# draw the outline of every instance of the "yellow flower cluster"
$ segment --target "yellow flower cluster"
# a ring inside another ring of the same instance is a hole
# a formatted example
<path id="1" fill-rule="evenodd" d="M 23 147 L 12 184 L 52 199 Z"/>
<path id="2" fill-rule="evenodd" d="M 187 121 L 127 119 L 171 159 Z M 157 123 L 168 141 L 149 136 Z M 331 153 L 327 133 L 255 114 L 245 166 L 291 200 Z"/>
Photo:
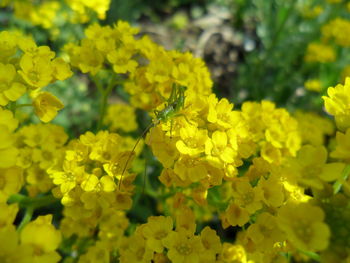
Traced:
<path id="1" fill-rule="evenodd" d="M 120 74 L 127 74 L 125 81 L 125 89 L 131 96 L 130 101 L 133 106 L 146 110 L 150 110 L 154 109 L 163 103 L 169 96 L 174 84 L 186 86 L 188 91 L 199 94 L 210 95 L 212 83 L 208 70 L 202 60 L 194 57 L 189 53 L 182 53 L 174 51 L 167 51 L 162 47 L 154 43 L 146 36 L 139 38 L 134 37 L 138 32 L 137 28 L 130 27 L 128 23 L 120 21 L 114 27 L 106 26 L 102 26 L 95 24 L 88 27 L 85 31 L 86 38 L 81 41 L 80 45 L 68 44 L 65 48 L 70 57 L 72 66 L 79 68 L 84 73 L 89 73 L 94 76 L 103 69 L 108 70 L 110 67 L 120 78 L 125 77 Z M 108 63 L 108 67 L 104 66 Z"/>
<path id="2" fill-rule="evenodd" d="M 320 5 L 316 5 L 312 6 L 308 3 L 309 4 L 304 4 L 299 8 L 301 13 L 303 17 L 310 19 L 315 18 L 322 14 L 324 12 L 324 8 Z"/>
<path id="3" fill-rule="evenodd" d="M 95 17 L 102 20 L 106 19 L 106 12 L 108 11 L 111 0 L 67 0 L 63 1 L 53 0 L 41 0 L 37 1 L 25 0 L 15 0 L 11 1 L 0 1 L 0 7 L 12 6 L 14 10 L 14 15 L 18 18 L 31 22 L 34 26 L 40 26 L 46 29 L 53 29 L 58 30 L 58 24 L 62 23 L 60 15 L 74 23 L 84 23 L 88 22 Z"/>
<path id="4" fill-rule="evenodd" d="M 16 1 L 12 1 L 14 10 L 14 15 L 19 18 L 24 20 L 29 21 L 36 26 L 41 26 L 46 29 L 49 29 L 55 26 L 55 21 L 57 18 L 57 13 L 60 8 L 60 3 L 57 1 L 39 1 L 42 2 L 38 5 L 34 5 L 33 2 L 28 0 L 22 1 L 14 0 Z"/>
<path id="5" fill-rule="evenodd" d="M 340 46 L 345 47 L 349 47 L 350 45 L 350 21 L 342 18 L 338 17 L 324 25 L 322 29 L 322 35 L 325 41 L 334 40 L 334 42 Z"/>
<path id="6" fill-rule="evenodd" d="M 335 61 L 336 57 L 336 54 L 332 46 L 325 44 L 313 42 L 308 45 L 306 52 L 305 58 L 304 58 L 306 62 L 313 62 L 326 63 Z"/>
<path id="7" fill-rule="evenodd" d="M 294 117 L 285 110 L 268 101 L 242 103 L 241 109 L 237 109 L 225 98 L 219 99 L 211 91 L 212 82 L 203 61 L 187 53 L 166 50 L 145 37 L 136 37 L 138 31 L 125 22 L 119 22 L 112 27 L 93 24 L 85 30 L 86 37 L 79 45 L 69 44 L 65 47 L 73 66 L 90 75 L 106 101 L 111 88 L 120 83 L 129 94 L 132 105 L 148 111 L 155 109 L 152 126 L 145 140 L 163 167 L 159 179 L 164 186 L 156 190 L 146 186 L 145 201 L 150 197 L 161 200 L 156 209 L 162 216 L 150 216 L 140 226 L 128 211 L 133 207 L 133 198 L 140 198 L 140 194 L 134 194 L 136 174 L 129 172 L 136 154 L 140 154 L 143 146 L 140 142 L 135 152 L 130 152 L 135 146 L 136 140 L 103 130 L 93 133 L 88 131 L 76 139 L 69 140 L 63 128 L 50 124 L 23 125 L 17 130 L 19 123 L 14 114 L 17 100 L 28 91 L 33 96 L 36 113 L 45 122 L 49 122 L 63 105 L 54 96 L 40 89 L 57 80 L 64 80 L 72 74 L 68 65 L 46 46 L 38 47 L 31 39 L 15 33 L 0 32 L 0 211 L 0 245 L 0 258 L 7 262 L 58 262 L 60 257 L 57 251 L 63 237 L 72 243 L 65 259 L 80 263 L 99 262 L 119 262 L 232 263 L 286 262 L 285 254 L 296 255 L 303 252 L 313 255 L 318 253 L 324 262 L 339 262 L 350 259 L 349 234 L 349 211 L 350 179 L 349 175 L 350 150 L 350 77 L 343 84 L 328 88 L 328 96 L 323 97 L 326 110 L 334 116 L 338 130 L 334 144 L 327 148 L 327 137 L 333 136 L 335 128 L 331 121 L 314 114 L 297 112 Z M 101 119 L 113 131 L 129 133 L 137 129 L 134 107 L 116 103 L 109 107 Z M 40 216 L 31 221 L 31 213 L 52 195 L 64 204 L 59 232 L 51 225 L 52 215 Z M 222 242 L 216 232 L 206 225 L 206 219 L 225 227 L 242 227 L 234 243 Z M 309 61 L 327 62 L 331 57 L 331 50 L 321 59 L 318 53 L 325 48 L 317 43 L 310 52 Z M 25 208 L 25 215 L 17 229 L 13 223 L 19 208 Z M 106 8 L 99 1 L 84 1 L 91 9 L 100 5 L 101 15 Z"/>
<path id="8" fill-rule="evenodd" d="M 58 186 L 54 191 L 55 196 L 61 199 L 62 204 L 66 207 L 65 216 L 62 222 L 62 231 L 72 234 L 74 233 L 83 236 L 91 233 L 101 218 L 104 210 L 108 211 L 111 209 L 126 210 L 130 209 L 132 202 L 131 198 L 134 187 L 132 184 L 136 174 L 129 174 L 126 170 L 127 161 L 131 155 L 129 150 L 136 141 L 123 141 L 122 137 L 115 133 L 110 133 L 106 131 L 100 131 L 96 135 L 90 132 L 81 135 L 79 139 L 70 141 L 66 149 L 62 160 L 58 162 L 56 166 L 50 168 L 48 172 L 54 184 Z M 122 174 L 124 179 L 120 182 Z"/>
<path id="9" fill-rule="evenodd" d="M 337 125 L 338 129 L 343 131 L 350 128 L 350 77 L 347 77 L 344 85 L 339 84 L 335 87 L 331 87 L 327 89 L 328 96 L 323 96 L 324 101 L 327 112 L 335 117 L 335 121 Z"/>
<path id="10" fill-rule="evenodd" d="M 110 4 L 111 0 L 70 0 L 66 1 L 66 3 L 74 12 L 72 19 L 72 22 L 77 23 L 84 23 L 88 22 L 91 18 L 91 12 L 97 13 L 96 14 L 98 18 L 99 19 L 104 20 L 106 17 L 106 12 L 108 11 Z"/>
<path id="11" fill-rule="evenodd" d="M 0 34 L 0 105 L 5 106 L 11 102 L 15 102 L 23 95 L 27 92 L 32 97 L 36 115 L 44 122 L 48 122 L 56 116 L 58 110 L 63 109 L 63 104 L 54 96 L 47 92 L 41 92 L 42 88 L 58 80 L 64 80 L 70 77 L 72 73 L 68 64 L 61 58 L 55 58 L 55 52 L 51 51 L 48 46 L 37 46 L 33 40 L 29 37 L 24 36 L 20 34 L 3 31 Z"/>
<path id="12" fill-rule="evenodd" d="M 350 155 L 350 117 L 350 78 L 347 77 L 344 85 L 339 84 L 335 87 L 330 87 L 327 92 L 329 96 L 323 96 L 324 101 L 327 112 L 334 116 L 337 127 L 340 131 L 337 132 L 336 137 L 336 148 L 331 154 L 332 157 L 344 160 L 349 163 Z"/>
<path id="13" fill-rule="evenodd" d="M 350 95 L 349 91 L 350 83 L 350 78 L 346 78 L 344 85 L 339 84 L 335 87 L 328 88 L 328 96 L 323 96 L 325 107 L 328 113 L 334 116 L 338 130 L 336 136 L 335 146 L 332 147 L 333 151 L 329 154 L 333 159 L 343 161 L 340 163 L 334 163 L 329 167 L 324 166 L 322 170 L 318 170 L 323 174 L 328 169 L 328 176 L 333 174 L 333 178 L 338 172 L 338 176 L 337 182 L 333 185 L 333 189 L 326 185 L 323 186 L 327 189 L 321 193 L 322 198 L 319 202 L 325 213 L 325 219 L 331 231 L 331 237 L 329 246 L 321 255 L 324 262 L 338 262 L 350 260 L 350 249 L 349 242 L 350 230 L 349 226 L 346 222 L 350 219 L 349 201 L 348 200 L 350 193 L 350 178 L 349 174 L 350 152 L 350 118 L 349 103 Z M 340 165 L 346 166 L 341 172 Z M 339 191 L 342 187 L 342 192 Z"/>
<path id="14" fill-rule="evenodd" d="M 326 136 L 331 136 L 335 133 L 335 128 L 333 122 L 329 119 L 322 117 L 315 113 L 311 112 L 307 112 L 297 111 L 294 116 L 298 122 L 298 125 L 303 144 L 310 144 L 315 146 L 324 145 L 326 140 Z"/>
<path id="15" fill-rule="evenodd" d="M 147 223 L 137 227 L 133 235 L 129 237 L 124 237 L 121 242 L 119 248 L 120 258 L 120 262 L 149 262 L 152 260 L 155 262 L 171 262 L 187 263 L 198 262 L 215 262 L 215 259 L 225 253 L 220 240 L 215 231 L 208 227 L 204 228 L 199 235 L 195 235 L 196 226 L 193 213 L 187 206 L 178 207 L 178 212 L 176 216 L 176 227 L 173 231 L 174 225 L 172 217 L 156 216 L 149 217 Z"/>
<path id="16" fill-rule="evenodd" d="M 16 158 L 18 154 L 18 151 L 15 146 L 15 139 L 14 132 L 18 125 L 18 120 L 15 119 L 11 111 L 0 108 L 0 168 L 7 168 L 16 165 Z"/>
<path id="17" fill-rule="evenodd" d="M 54 185 L 47 172 L 47 170 L 53 166 L 53 164 L 57 163 L 63 154 L 64 146 L 68 138 L 62 127 L 51 124 L 40 124 L 34 125 L 24 126 L 16 132 L 16 145 L 19 152 L 16 165 L 24 170 L 25 183 L 27 184 L 26 188 L 30 196 L 37 196 L 38 193 L 46 193 L 52 189 Z"/>
<path id="18" fill-rule="evenodd" d="M 308 80 L 304 83 L 305 89 L 310 90 L 308 91 L 321 92 L 322 88 L 322 85 L 320 80 L 318 79 L 310 79 Z"/>
<path id="19" fill-rule="evenodd" d="M 1 259 L 5 262 L 32 263 L 41 262 L 54 263 L 58 262 L 62 258 L 56 250 L 57 250 L 61 242 L 61 234 L 51 223 L 52 219 L 52 215 L 40 216 L 26 225 L 20 232 L 16 231 L 16 227 L 13 223 L 15 219 L 16 215 L 19 210 L 17 204 L 7 205 L 6 203 L 0 202 L 0 207 L 1 211 L 0 218 L 0 251 Z"/>
<path id="20" fill-rule="evenodd" d="M 104 123 L 108 125 L 110 131 L 117 132 L 115 131 L 131 132 L 137 130 L 137 126 L 135 110 L 132 106 L 125 104 L 111 104 L 113 105 L 109 105 L 104 121 Z"/>

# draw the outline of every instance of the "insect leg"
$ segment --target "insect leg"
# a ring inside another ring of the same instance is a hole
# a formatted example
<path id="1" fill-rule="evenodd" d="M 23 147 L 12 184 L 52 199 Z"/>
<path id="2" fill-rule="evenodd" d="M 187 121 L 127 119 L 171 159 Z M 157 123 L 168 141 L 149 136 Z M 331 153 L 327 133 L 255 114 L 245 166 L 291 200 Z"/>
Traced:
<path id="1" fill-rule="evenodd" d="M 143 180 L 143 184 L 142 195 L 144 195 L 145 188 L 146 184 L 147 168 L 147 156 L 145 159 L 144 177 Z"/>

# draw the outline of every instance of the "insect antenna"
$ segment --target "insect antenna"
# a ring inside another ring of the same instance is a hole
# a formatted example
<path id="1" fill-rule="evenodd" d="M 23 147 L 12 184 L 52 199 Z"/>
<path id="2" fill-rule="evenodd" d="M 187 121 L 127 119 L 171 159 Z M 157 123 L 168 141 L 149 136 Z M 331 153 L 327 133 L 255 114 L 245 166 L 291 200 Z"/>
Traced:
<path id="1" fill-rule="evenodd" d="M 142 195 L 144 195 L 145 188 L 146 184 L 147 168 L 147 158 L 145 158 L 145 162 L 144 175 L 143 182 Z"/>
<path id="2" fill-rule="evenodd" d="M 118 188 L 120 191 L 123 176 L 127 168 L 129 162 L 136 148 L 140 141 L 154 124 L 155 123 L 151 122 L 142 133 L 137 140 L 131 151 L 131 152 L 128 157 L 125 164 L 124 168 L 123 168 L 121 176 L 119 181 Z"/>

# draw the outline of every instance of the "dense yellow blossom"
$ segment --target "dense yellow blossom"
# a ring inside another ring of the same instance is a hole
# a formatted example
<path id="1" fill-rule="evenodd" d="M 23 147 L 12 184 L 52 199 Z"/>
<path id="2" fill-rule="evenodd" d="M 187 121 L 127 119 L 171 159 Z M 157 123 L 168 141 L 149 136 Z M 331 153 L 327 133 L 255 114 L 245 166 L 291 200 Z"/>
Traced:
<path id="1" fill-rule="evenodd" d="M 102 20 L 106 18 L 106 13 L 109 8 L 109 6 L 111 1 L 109 0 L 89 0 L 85 1 L 81 0 L 75 0 L 71 1 L 66 1 L 69 6 L 74 12 L 73 21 L 76 22 L 84 23 L 90 20 L 90 12 L 92 11 L 96 14 L 98 18 Z"/>
<path id="2" fill-rule="evenodd" d="M 326 136 L 330 136 L 334 134 L 335 128 L 333 122 L 329 119 L 312 112 L 307 112 L 297 111 L 294 115 L 298 122 L 298 125 L 302 139 L 303 144 L 311 144 L 315 146 L 319 145 L 323 145 L 326 139 Z"/>
<path id="3" fill-rule="evenodd" d="M 26 91 L 26 87 L 21 83 L 15 80 L 16 72 L 14 65 L 10 64 L 4 64 L 0 63 L 0 96 L 0 105 L 3 106 L 7 105 L 9 101 L 15 101 L 21 97 Z"/>
<path id="4" fill-rule="evenodd" d="M 297 248 L 306 251 L 317 251 L 324 250 L 328 245 L 330 234 L 329 227 L 324 222 L 324 213 L 322 209 L 309 203 L 302 203 L 298 204 L 294 203 L 288 203 L 279 210 L 277 220 L 278 225 L 286 234 L 289 241 Z"/>
<path id="5" fill-rule="evenodd" d="M 54 27 L 55 21 L 57 18 L 56 14 L 60 7 L 59 1 L 47 1 L 39 5 L 35 5 L 30 1 L 25 1 L 14 1 L 14 6 L 15 16 L 24 20 L 30 21 L 34 25 L 42 26 L 43 28 L 48 29 Z"/>
<path id="6" fill-rule="evenodd" d="M 289 164 L 295 172 L 295 176 L 301 185 L 312 187 L 319 189 L 323 189 L 323 182 L 329 182 L 334 181 L 340 178 L 343 170 L 345 168 L 345 164 L 341 163 L 326 163 L 328 154 L 326 149 L 322 146 L 318 146 L 304 145 L 300 150 L 296 159 L 291 160 Z"/>
<path id="7" fill-rule="evenodd" d="M 29 195 L 34 196 L 40 193 L 45 193 L 53 188 L 52 180 L 47 173 L 47 169 L 58 163 L 64 153 L 64 149 L 63 147 L 66 142 L 68 137 L 62 127 L 50 124 L 39 124 L 35 125 L 30 125 L 22 127 L 16 134 L 16 144 L 19 150 L 19 154 L 16 165 L 24 169 L 24 174 L 27 185 L 26 187 L 29 193 Z"/>
<path id="8" fill-rule="evenodd" d="M 199 236 L 188 236 L 187 232 L 182 227 L 177 231 L 172 233 L 167 237 L 165 241 L 165 245 L 168 249 L 168 256 L 171 261 L 175 263 L 192 263 L 200 262 L 200 257 L 204 250 L 203 245 Z"/>
<path id="9" fill-rule="evenodd" d="M 341 46 L 345 47 L 349 47 L 350 45 L 350 39 L 349 35 L 350 31 L 350 21 L 339 17 L 337 17 L 329 22 L 325 25 L 323 26 L 322 31 L 322 35 L 325 40 L 334 40 L 334 42 Z M 326 49 L 323 50 L 326 51 Z"/>
<path id="10" fill-rule="evenodd" d="M 33 39 L 20 33 L 0 32 L 0 262 L 57 262 L 61 260 L 83 263 L 102 262 L 173 262 L 234 263 L 287 262 L 291 258 L 306 261 L 310 252 L 319 254 L 323 262 L 339 262 L 350 257 L 348 219 L 349 174 L 350 150 L 350 78 L 346 79 L 345 84 L 329 88 L 328 95 L 324 97 L 326 111 L 334 116 L 339 130 L 334 140 L 335 127 L 331 120 L 311 113 L 296 112 L 293 117 L 288 111 L 266 100 L 259 102 L 243 102 L 240 108 L 225 98 L 219 99 L 212 91 L 212 82 L 209 72 L 202 59 L 196 58 L 189 52 L 169 51 L 154 42 L 148 37 L 138 35 L 139 29 L 121 21 L 109 27 L 96 24 L 86 25 L 85 36 L 79 43 L 67 43 L 64 49 L 70 59 L 70 65 L 52 51 L 48 46 L 38 46 Z M 63 106 L 60 100 L 43 89 L 58 80 L 64 80 L 71 76 L 70 66 L 90 75 L 78 77 L 91 82 L 91 87 L 101 93 L 100 119 L 95 131 L 87 130 L 76 139 L 74 130 L 70 130 L 70 140 L 61 126 L 49 124 L 26 124 L 17 109 L 30 105 L 42 122 L 50 122 Z M 304 60 L 311 62 L 333 62 L 336 57 L 334 45 L 347 46 L 347 36 L 338 36 L 340 29 L 346 32 L 348 21 L 338 19 L 330 22 L 323 30 L 322 44 L 311 42 Z M 48 28 L 54 27 L 64 1 L 48 1 L 39 6 L 36 2 L 14 1 L 16 15 Z M 95 16 L 104 20 L 110 1 L 75 0 L 65 3 L 72 8 L 74 20 L 87 22 Z M 145 176 L 159 174 L 159 181 L 146 177 L 143 192 L 135 171 L 142 161 L 134 158 L 141 154 L 151 162 L 152 168 L 145 166 Z M 137 133 L 136 108 L 148 111 L 152 121 L 139 139 L 133 139 Z M 62 213 L 44 215 L 55 201 L 63 204 Z M 304 86 L 310 90 L 321 91 L 320 81 L 310 80 Z M 233 229 L 238 232 L 235 241 L 229 241 L 222 234 Z M 128 99 L 131 105 L 115 97 L 119 92 Z M 216 226 L 221 225 L 225 230 L 216 231 L 207 225 Z M 143 135 L 150 149 L 143 151 Z M 120 132 L 126 136 L 100 129 L 104 126 L 112 131 Z M 19 104 L 22 100 L 31 99 L 31 103 Z M 309 10 L 314 15 L 321 10 Z M 118 104 L 106 105 L 114 101 Z"/>
<path id="11" fill-rule="evenodd" d="M 316 79 L 311 79 L 307 80 L 304 84 L 304 85 L 306 89 L 311 91 L 320 92 L 322 90 L 322 86 L 320 80 Z"/>
<path id="12" fill-rule="evenodd" d="M 35 252 L 34 258 L 38 261 L 44 260 L 47 262 L 58 262 L 60 258 L 59 254 L 55 251 L 58 247 L 61 241 L 61 235 L 60 231 L 55 229 L 55 228 L 51 223 L 52 219 L 52 215 L 48 215 L 44 216 L 40 216 L 32 222 L 28 223 L 22 231 L 20 235 L 20 239 L 22 244 L 28 245 L 33 247 Z M 42 241 L 45 240 L 45 242 Z"/>
<path id="13" fill-rule="evenodd" d="M 336 135 L 336 148 L 331 153 L 331 157 L 344 160 L 349 163 L 350 159 L 350 128 L 348 128 L 345 133 L 337 132 Z"/>
<path id="14" fill-rule="evenodd" d="M 235 245 L 230 243 L 224 242 L 223 245 L 222 250 L 219 256 L 219 262 L 225 263 L 232 262 L 247 263 L 247 257 L 246 252 L 243 246 L 241 245 Z"/>
<path id="15" fill-rule="evenodd" d="M 163 252 L 164 246 L 164 241 L 171 232 L 173 228 L 173 223 L 171 217 L 148 217 L 148 222 L 142 229 L 143 236 L 145 237 L 147 241 L 146 242 L 147 246 L 154 251 L 159 253 Z"/>
<path id="16" fill-rule="evenodd" d="M 338 128 L 343 131 L 350 127 L 350 78 L 346 78 L 344 85 L 338 84 L 337 86 L 328 88 L 327 93 L 328 96 L 324 96 L 322 97 L 324 101 L 327 112 L 335 117 L 335 120 Z"/>
<path id="17" fill-rule="evenodd" d="M 310 43 L 307 48 L 305 58 L 304 58 L 306 62 L 317 62 L 324 63 L 331 62 L 335 61 L 336 57 L 336 55 L 334 49 L 330 46 L 325 44 L 317 43 Z"/>

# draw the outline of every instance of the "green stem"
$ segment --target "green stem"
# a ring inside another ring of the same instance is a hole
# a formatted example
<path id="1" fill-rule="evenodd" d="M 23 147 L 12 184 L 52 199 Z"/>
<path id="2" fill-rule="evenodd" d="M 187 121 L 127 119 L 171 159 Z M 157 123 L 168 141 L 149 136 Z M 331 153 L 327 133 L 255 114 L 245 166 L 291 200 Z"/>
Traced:
<path id="1" fill-rule="evenodd" d="M 20 207 L 25 208 L 31 207 L 34 209 L 47 206 L 53 203 L 58 201 L 58 199 L 57 199 L 51 195 L 35 197 L 30 197 L 20 194 L 14 194 L 13 196 L 12 194 L 8 200 L 8 203 L 19 203 Z"/>
<path id="2" fill-rule="evenodd" d="M 336 194 L 340 191 L 341 187 L 344 186 L 345 188 L 349 188 L 349 186 L 347 182 L 347 180 L 350 174 L 350 165 L 347 165 L 342 172 L 341 178 L 337 180 L 333 185 L 333 193 Z"/>
<path id="3" fill-rule="evenodd" d="M 33 215 L 34 209 L 32 206 L 28 206 L 30 207 L 27 207 L 25 214 L 20 224 L 17 229 L 18 232 L 22 232 L 21 231 L 24 227 L 25 225 L 31 221 Z"/>
<path id="4" fill-rule="evenodd" d="M 8 204 L 14 203 L 18 203 L 20 208 L 25 208 L 25 214 L 17 230 L 20 232 L 27 223 L 31 221 L 33 214 L 33 213 L 35 209 L 48 206 L 55 202 L 58 202 L 58 199 L 57 199 L 51 195 L 35 197 L 30 197 L 20 194 L 14 194 L 13 196 L 12 194 L 8 200 Z"/>
<path id="5" fill-rule="evenodd" d="M 15 110 L 19 109 L 17 108 L 27 107 L 31 107 L 34 105 L 32 104 L 20 104 L 15 106 Z"/>
<path id="6" fill-rule="evenodd" d="M 8 109 L 14 114 L 15 114 L 16 106 L 16 102 L 10 102 L 8 105 Z"/>
<path id="7" fill-rule="evenodd" d="M 116 82 L 113 77 L 109 82 L 107 88 L 105 89 L 99 85 L 96 84 L 96 85 L 101 93 L 101 100 L 100 105 L 99 118 L 97 126 L 97 131 L 99 131 L 102 127 L 104 118 L 106 113 L 107 105 L 108 98 L 110 94 L 116 83 Z M 99 81 L 95 80 L 95 84 L 96 83 Z"/>
<path id="8" fill-rule="evenodd" d="M 285 16 L 284 16 L 282 21 L 279 25 L 276 31 L 272 40 L 271 45 L 268 50 L 268 55 L 265 57 L 269 58 L 269 56 L 270 52 L 274 49 L 278 42 L 278 40 L 280 36 L 281 32 L 283 32 L 285 25 L 293 10 L 295 5 L 296 1 L 292 0 L 290 6 L 289 6 Z"/>
<path id="9" fill-rule="evenodd" d="M 321 260 L 319 254 L 315 253 L 316 252 L 305 251 L 299 250 L 301 253 L 307 256 L 317 262 L 320 262 Z"/>

